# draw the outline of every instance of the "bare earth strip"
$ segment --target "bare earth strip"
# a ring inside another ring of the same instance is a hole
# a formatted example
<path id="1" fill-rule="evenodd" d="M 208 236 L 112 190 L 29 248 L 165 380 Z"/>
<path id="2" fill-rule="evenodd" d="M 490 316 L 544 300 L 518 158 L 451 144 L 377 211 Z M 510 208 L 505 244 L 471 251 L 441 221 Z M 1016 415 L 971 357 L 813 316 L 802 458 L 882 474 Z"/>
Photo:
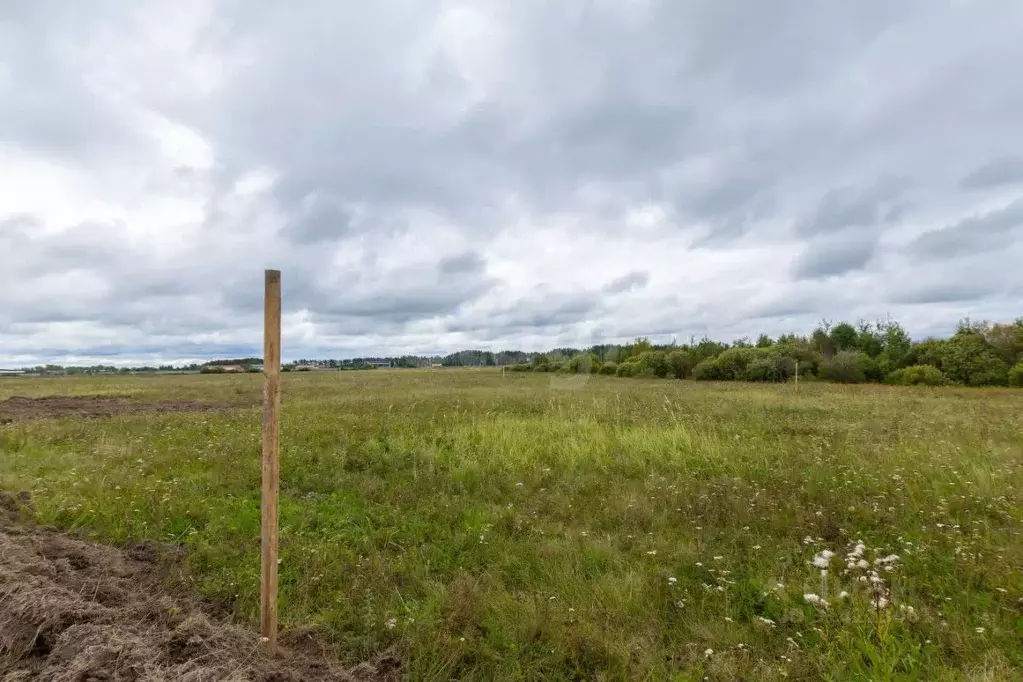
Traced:
<path id="1" fill-rule="evenodd" d="M 142 543 L 121 549 L 80 541 L 48 528 L 21 524 L 32 513 L 29 496 L 0 493 L 0 682 L 95 680 L 128 681 L 137 680 L 194 682 L 216 680 L 258 681 L 262 682 L 378 680 L 396 679 L 398 662 L 388 654 L 348 670 L 337 669 L 308 646 L 295 646 L 272 659 L 261 650 L 256 633 L 210 617 L 185 597 L 170 594 L 163 588 L 165 572 L 158 559 L 163 548 L 155 543 Z"/>

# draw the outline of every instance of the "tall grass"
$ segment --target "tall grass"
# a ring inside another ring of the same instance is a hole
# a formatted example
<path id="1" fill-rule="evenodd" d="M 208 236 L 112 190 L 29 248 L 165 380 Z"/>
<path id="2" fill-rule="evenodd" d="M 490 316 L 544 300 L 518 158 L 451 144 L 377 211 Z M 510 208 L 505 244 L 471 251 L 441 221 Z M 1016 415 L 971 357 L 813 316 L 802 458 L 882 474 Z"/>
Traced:
<path id="1" fill-rule="evenodd" d="M 594 378 L 569 385 L 549 376 L 466 370 L 432 371 L 401 370 L 284 376 L 281 503 L 281 615 L 284 626 L 316 628 L 340 659 L 355 661 L 389 645 L 402 647 L 411 679 L 1023 679 L 1023 396 L 1012 391 L 810 385 L 799 387 Z M 79 529 L 102 541 L 150 538 L 189 546 L 188 568 L 200 589 L 254 623 L 259 609 L 259 376 L 8 380 L 0 382 L 0 394 L 129 393 L 141 400 L 189 399 L 252 405 L 206 414 L 151 413 L 88 421 L 68 418 L 0 426 L 0 475 L 4 488 L 33 490 L 43 522 Z M 845 557 L 858 542 L 892 601 L 880 611 Z M 836 552 L 825 577 L 810 562 L 824 549 Z M 891 571 L 873 561 L 894 554 Z M 807 602 L 807 593 L 823 597 L 828 607 Z"/>

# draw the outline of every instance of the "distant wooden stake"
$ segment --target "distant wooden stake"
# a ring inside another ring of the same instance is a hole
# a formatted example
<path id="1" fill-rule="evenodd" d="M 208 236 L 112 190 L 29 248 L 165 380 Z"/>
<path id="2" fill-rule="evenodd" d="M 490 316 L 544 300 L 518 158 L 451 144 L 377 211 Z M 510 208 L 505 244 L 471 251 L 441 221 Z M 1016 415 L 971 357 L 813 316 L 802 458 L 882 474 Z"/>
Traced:
<path id="1" fill-rule="evenodd" d="M 799 376 L 799 363 L 798 359 L 796 360 L 795 361 L 795 387 L 798 392 Z"/>
<path id="2" fill-rule="evenodd" d="M 277 644 L 278 580 L 278 517 L 280 402 L 281 318 L 281 273 L 277 270 L 265 270 L 264 350 L 263 354 L 264 368 L 263 414 L 262 431 L 262 497 L 261 634 L 270 653 L 275 653 Z"/>

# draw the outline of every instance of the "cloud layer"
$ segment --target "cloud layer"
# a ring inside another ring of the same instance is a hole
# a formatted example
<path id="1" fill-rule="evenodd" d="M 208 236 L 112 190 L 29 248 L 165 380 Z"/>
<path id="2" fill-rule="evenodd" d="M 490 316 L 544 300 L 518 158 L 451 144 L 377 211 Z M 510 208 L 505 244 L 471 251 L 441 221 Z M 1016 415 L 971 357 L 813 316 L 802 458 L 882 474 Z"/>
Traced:
<path id="1" fill-rule="evenodd" d="M 257 352 L 261 346 L 262 269 L 283 270 L 286 358 L 580 345 L 647 335 L 660 339 L 807 331 L 819 320 L 894 315 L 917 334 L 947 332 L 961 316 L 1007 320 L 1021 314 L 1023 239 L 1023 107 L 1023 7 L 1014 2 L 737 2 L 578 1 L 341 3 L 198 0 L 139 3 L 37 1 L 0 7 L 0 365 L 102 360 L 160 361 Z"/>

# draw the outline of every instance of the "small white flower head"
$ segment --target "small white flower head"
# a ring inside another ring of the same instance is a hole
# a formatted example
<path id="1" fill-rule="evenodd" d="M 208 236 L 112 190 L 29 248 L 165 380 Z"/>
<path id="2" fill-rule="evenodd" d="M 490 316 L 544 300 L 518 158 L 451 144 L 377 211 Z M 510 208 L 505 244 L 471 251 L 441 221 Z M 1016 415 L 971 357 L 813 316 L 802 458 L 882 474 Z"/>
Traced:
<path id="1" fill-rule="evenodd" d="M 657 552 L 656 550 L 651 550 L 646 552 L 647 555 L 654 556 L 658 553 Z"/>
<path id="2" fill-rule="evenodd" d="M 844 590 L 840 592 L 839 597 L 841 599 L 845 599 L 849 597 L 849 593 Z"/>
<path id="3" fill-rule="evenodd" d="M 776 627 L 776 622 L 771 619 L 760 616 L 758 616 L 759 622 L 770 627 Z"/>
<path id="4" fill-rule="evenodd" d="M 872 604 L 876 611 L 881 611 L 886 609 L 889 605 L 889 601 L 886 597 L 882 596 L 877 596 L 874 600 Z"/>
<path id="5" fill-rule="evenodd" d="M 678 582 L 676 577 L 673 576 L 668 578 L 668 582 L 670 585 L 674 585 Z"/>
<path id="6" fill-rule="evenodd" d="M 811 563 L 816 567 L 822 569 L 827 569 L 834 554 L 832 551 L 825 549 L 815 556 Z"/>
<path id="7" fill-rule="evenodd" d="M 984 634 L 985 632 L 985 628 L 983 627 L 976 627 L 974 631 L 978 634 Z"/>
<path id="8" fill-rule="evenodd" d="M 857 567 L 864 570 L 868 569 L 870 565 L 869 562 L 864 559 L 861 559 L 856 562 L 856 567 Z"/>
<path id="9" fill-rule="evenodd" d="M 712 649 L 711 648 L 707 648 L 704 653 L 705 658 L 710 658 L 714 653 Z"/>
<path id="10" fill-rule="evenodd" d="M 385 622 L 385 627 L 390 630 L 394 629 L 397 624 L 397 620 L 394 616 Z"/>
<path id="11" fill-rule="evenodd" d="M 817 594 L 809 593 L 804 594 L 804 600 L 808 603 L 818 608 L 826 609 L 830 606 L 828 602 Z"/>

